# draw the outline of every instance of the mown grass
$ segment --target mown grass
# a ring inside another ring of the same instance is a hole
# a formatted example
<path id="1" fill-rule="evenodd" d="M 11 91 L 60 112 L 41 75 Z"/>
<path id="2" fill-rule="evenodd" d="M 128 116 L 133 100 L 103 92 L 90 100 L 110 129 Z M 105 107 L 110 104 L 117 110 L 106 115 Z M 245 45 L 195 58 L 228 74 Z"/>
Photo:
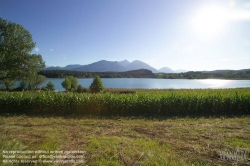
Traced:
<path id="1" fill-rule="evenodd" d="M 157 119 L 139 118 L 97 118 L 45 117 L 15 116 L 6 116 L 2 115 L 0 118 L 0 158 L 3 150 L 82 150 L 86 151 L 85 160 L 85 164 L 93 166 L 106 165 L 122 165 L 126 166 L 137 165 L 157 166 L 170 165 L 178 166 L 183 165 L 231 165 L 235 164 L 235 160 L 220 160 L 220 151 L 233 151 L 238 150 L 250 152 L 250 116 L 227 118 L 222 117 L 218 118 L 166 118 Z M 237 165 L 246 165 L 250 162 L 246 160 L 243 162 L 238 162 Z M 246 157 L 250 158 L 249 153 Z"/>
<path id="2" fill-rule="evenodd" d="M 104 93 L 100 94 L 87 94 L 65 93 L 43 92 L 40 93 L 36 92 L 14 92 L 8 93 L 0 92 L 0 104 L 1 105 L 0 112 L 4 113 L 35 114 L 43 114 L 47 113 L 61 115 L 69 114 L 103 116 L 178 116 L 195 115 L 199 116 L 212 115 L 250 115 L 250 89 L 218 89 L 214 90 L 208 89 L 206 90 L 170 90 L 166 91 L 154 90 L 145 91 L 141 90 L 131 94 Z"/>

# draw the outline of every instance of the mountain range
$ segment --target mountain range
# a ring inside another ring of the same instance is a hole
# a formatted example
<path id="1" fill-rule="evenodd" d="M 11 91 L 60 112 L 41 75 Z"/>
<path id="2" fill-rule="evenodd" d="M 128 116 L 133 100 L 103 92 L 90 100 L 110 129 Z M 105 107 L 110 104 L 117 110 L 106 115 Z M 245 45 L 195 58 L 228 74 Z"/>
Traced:
<path id="1" fill-rule="evenodd" d="M 66 67 L 46 67 L 45 70 L 69 70 L 76 71 L 95 72 L 122 72 L 126 71 L 142 69 L 146 69 L 150 70 L 154 73 L 175 73 L 188 72 L 185 70 L 175 70 L 175 71 L 167 67 L 164 67 L 158 70 L 156 69 L 144 62 L 137 60 L 130 62 L 126 60 L 120 61 L 110 61 L 102 60 L 86 65 L 75 64 L 64 66 Z"/>

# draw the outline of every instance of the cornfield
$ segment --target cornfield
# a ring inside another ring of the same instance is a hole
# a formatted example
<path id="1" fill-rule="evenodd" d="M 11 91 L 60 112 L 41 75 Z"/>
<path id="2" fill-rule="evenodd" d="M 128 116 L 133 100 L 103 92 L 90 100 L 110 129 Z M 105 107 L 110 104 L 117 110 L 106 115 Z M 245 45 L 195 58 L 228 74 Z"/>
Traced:
<path id="1" fill-rule="evenodd" d="M 185 116 L 189 115 L 193 116 L 200 115 L 250 115 L 250 89 L 218 89 L 214 90 L 210 89 L 204 90 L 140 90 L 133 94 L 120 94 L 114 93 L 92 94 L 61 93 L 47 92 L 0 92 L 0 112 L 3 113 L 28 114 L 42 114 L 65 115 L 72 114 L 79 115 L 110 116 Z"/>

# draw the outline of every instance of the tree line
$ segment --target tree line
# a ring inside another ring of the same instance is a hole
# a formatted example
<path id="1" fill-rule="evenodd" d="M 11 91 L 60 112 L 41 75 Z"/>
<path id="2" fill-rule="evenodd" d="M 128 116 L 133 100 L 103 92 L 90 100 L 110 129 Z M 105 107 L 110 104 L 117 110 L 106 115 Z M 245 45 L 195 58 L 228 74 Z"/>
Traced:
<path id="1" fill-rule="evenodd" d="M 202 72 L 196 72 L 192 71 L 183 73 L 165 74 L 156 74 L 156 77 L 154 78 L 174 79 L 242 79 L 249 80 L 250 78 L 250 69 L 246 71 L 234 71 L 216 72 L 206 72 L 208 73 Z"/>
<path id="2" fill-rule="evenodd" d="M 142 69 L 138 70 L 123 72 L 83 72 L 79 71 L 59 70 L 43 70 L 38 73 L 49 78 L 64 78 L 68 76 L 73 76 L 79 78 L 93 78 L 98 75 L 101 78 L 153 78 L 174 79 L 250 79 L 250 69 L 245 71 L 227 71 L 219 73 L 220 72 L 196 72 L 192 71 L 183 73 L 158 73 L 154 74 L 149 70 L 145 69 Z"/>
<path id="3" fill-rule="evenodd" d="M 152 71 L 145 69 L 138 69 L 140 70 L 135 70 L 123 72 L 83 72 L 79 71 L 61 70 L 43 70 L 39 72 L 39 74 L 47 77 L 48 78 L 65 78 L 68 76 L 73 76 L 79 78 L 93 78 L 97 76 L 98 76 L 101 78 L 152 78 L 155 76 L 152 72 Z"/>

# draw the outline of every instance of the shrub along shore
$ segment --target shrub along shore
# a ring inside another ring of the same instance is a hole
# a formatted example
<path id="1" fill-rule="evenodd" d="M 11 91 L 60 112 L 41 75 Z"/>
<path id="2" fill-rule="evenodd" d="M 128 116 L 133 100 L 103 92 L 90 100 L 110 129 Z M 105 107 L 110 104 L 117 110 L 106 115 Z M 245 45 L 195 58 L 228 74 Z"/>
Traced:
<path id="1" fill-rule="evenodd" d="M 139 90 L 133 93 L 123 94 L 109 92 L 96 94 L 84 93 L 80 94 L 76 93 L 34 92 L 0 92 L 0 113 L 28 114 L 33 115 L 41 114 L 64 115 L 75 115 L 108 116 L 185 116 L 211 116 L 250 115 L 250 90 L 246 88 L 241 89 L 219 89 L 173 90 Z"/>

